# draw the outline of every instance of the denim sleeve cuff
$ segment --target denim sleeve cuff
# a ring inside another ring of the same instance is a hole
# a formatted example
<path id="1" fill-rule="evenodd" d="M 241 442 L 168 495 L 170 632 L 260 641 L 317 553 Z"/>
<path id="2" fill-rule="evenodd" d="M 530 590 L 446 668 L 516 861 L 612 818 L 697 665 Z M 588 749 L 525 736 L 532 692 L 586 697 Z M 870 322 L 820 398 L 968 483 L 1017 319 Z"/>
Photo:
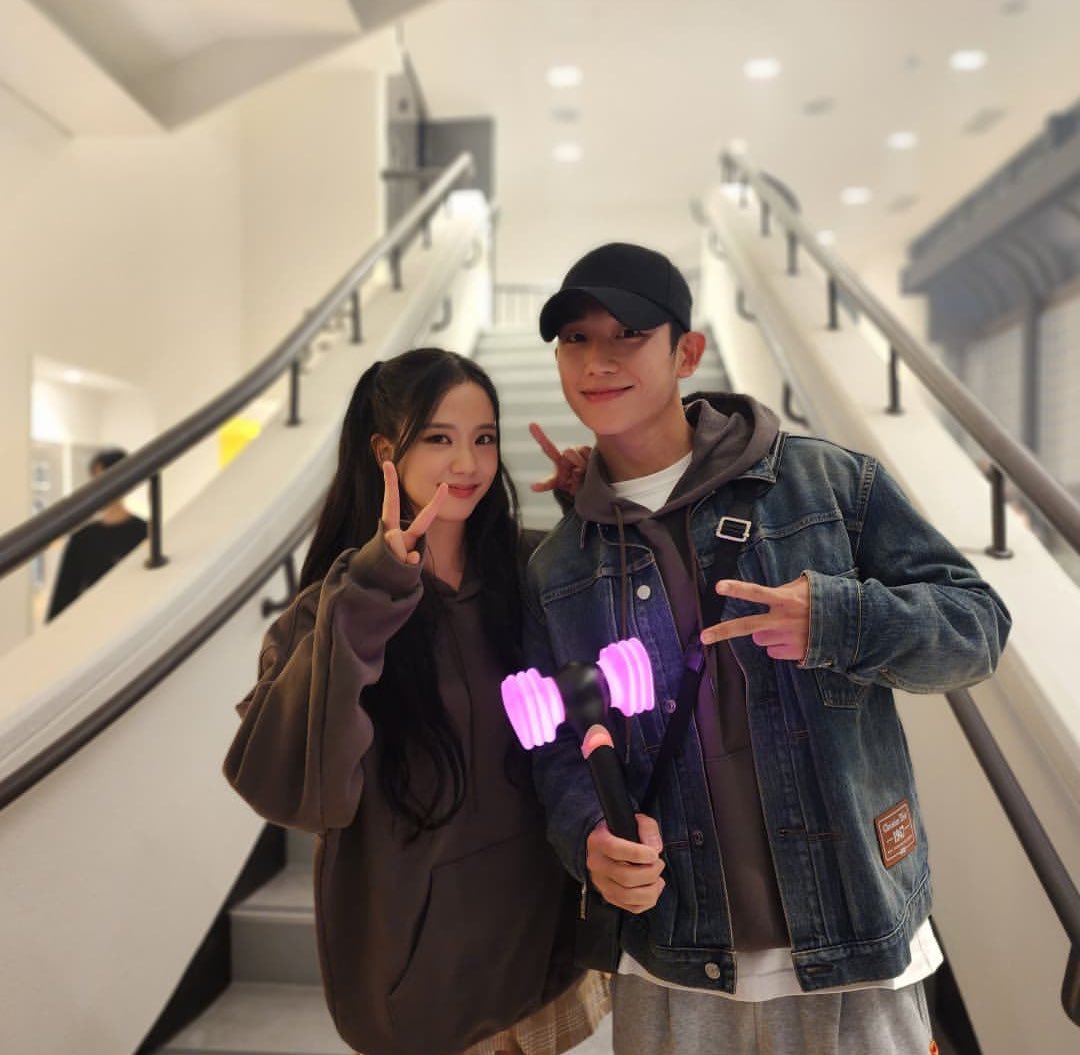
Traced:
<path id="1" fill-rule="evenodd" d="M 803 573 L 808 581 L 810 590 L 810 617 L 808 650 L 801 666 L 808 668 L 821 668 L 845 671 L 857 657 L 861 628 L 861 583 L 855 578 L 825 575 L 808 569 Z"/>
<path id="2" fill-rule="evenodd" d="M 578 843 L 570 871 L 579 882 L 584 882 L 587 876 L 587 840 L 591 833 L 604 817 L 602 811 L 598 810 L 595 814 L 587 818 L 583 827 L 582 834 Z"/>

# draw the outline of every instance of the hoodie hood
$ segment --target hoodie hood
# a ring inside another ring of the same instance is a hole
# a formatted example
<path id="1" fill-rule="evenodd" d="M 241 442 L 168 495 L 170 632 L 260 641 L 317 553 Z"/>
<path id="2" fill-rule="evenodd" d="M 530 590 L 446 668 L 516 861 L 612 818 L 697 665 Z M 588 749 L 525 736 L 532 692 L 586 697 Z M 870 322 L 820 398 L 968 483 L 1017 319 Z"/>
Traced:
<path id="1" fill-rule="evenodd" d="M 591 455 L 583 482 L 575 497 L 574 509 L 583 520 L 607 524 L 632 524 L 647 518 L 659 518 L 673 511 L 693 504 L 700 498 L 747 471 L 768 453 L 779 431 L 779 419 L 775 413 L 751 397 L 726 393 L 699 393 L 685 403 L 686 416 L 694 431 L 691 461 L 663 507 L 652 513 L 628 499 L 616 497 L 601 457 L 595 449 Z"/>

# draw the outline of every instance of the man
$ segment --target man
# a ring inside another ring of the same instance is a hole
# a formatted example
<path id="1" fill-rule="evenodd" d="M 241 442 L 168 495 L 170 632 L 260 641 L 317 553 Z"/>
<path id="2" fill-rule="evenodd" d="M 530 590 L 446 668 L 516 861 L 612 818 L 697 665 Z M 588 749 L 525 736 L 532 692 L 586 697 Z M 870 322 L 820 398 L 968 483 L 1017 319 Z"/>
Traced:
<path id="1" fill-rule="evenodd" d="M 105 508 L 100 517 L 80 528 L 70 536 L 64 548 L 46 619 L 51 621 L 147 537 L 147 522 L 130 512 L 121 497 Z M 119 448 L 109 448 L 97 452 L 89 463 L 90 477 L 95 479 L 126 456 L 126 452 Z"/>
<path id="2" fill-rule="evenodd" d="M 535 754 L 536 780 L 549 815 L 549 833 L 568 870 L 623 910 L 622 957 L 614 983 L 615 1055 L 811 1052 L 815 1055 L 912 1055 L 934 1051 L 921 983 L 942 961 L 931 928 L 927 851 L 909 757 L 890 690 L 933 693 L 985 679 L 993 671 L 1011 624 L 1004 604 L 957 550 L 917 513 L 877 461 L 817 439 L 785 435 L 772 412 L 749 397 L 721 394 L 681 401 L 677 382 L 693 374 L 704 352 L 705 337 L 691 329 L 691 296 L 684 278 L 663 255 L 638 246 L 614 242 L 579 259 L 540 314 L 541 335 L 553 339 L 565 399 L 596 439 L 572 508 L 535 552 L 528 569 L 528 661 L 549 674 L 569 660 L 594 660 L 601 646 L 629 635 L 642 639 L 653 663 L 658 706 L 611 729 L 634 797 L 641 799 L 679 692 L 687 647 L 696 636 L 707 646 L 707 663 L 687 730 L 661 783 L 654 818 L 638 813 L 640 844 L 618 839 L 607 830 L 578 746 L 565 726 L 555 744 Z M 710 571 L 723 546 L 739 545 L 737 575 L 714 583 Z M 706 619 L 712 590 L 727 602 L 722 621 Z"/>

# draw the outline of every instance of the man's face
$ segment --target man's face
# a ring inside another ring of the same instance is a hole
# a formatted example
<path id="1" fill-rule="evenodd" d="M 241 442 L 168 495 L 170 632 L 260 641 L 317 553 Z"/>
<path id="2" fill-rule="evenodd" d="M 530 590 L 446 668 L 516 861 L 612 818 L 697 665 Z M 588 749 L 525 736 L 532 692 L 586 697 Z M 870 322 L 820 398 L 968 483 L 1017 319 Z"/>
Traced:
<path id="1" fill-rule="evenodd" d="M 645 428 L 673 413 L 682 414 L 678 386 L 678 378 L 691 375 L 696 364 L 689 365 L 682 347 L 672 353 L 669 323 L 647 331 L 631 330 L 600 306 L 585 307 L 580 317 L 563 325 L 558 332 L 556 355 L 563 392 L 568 404 L 582 422 L 599 437 L 617 437 Z"/>

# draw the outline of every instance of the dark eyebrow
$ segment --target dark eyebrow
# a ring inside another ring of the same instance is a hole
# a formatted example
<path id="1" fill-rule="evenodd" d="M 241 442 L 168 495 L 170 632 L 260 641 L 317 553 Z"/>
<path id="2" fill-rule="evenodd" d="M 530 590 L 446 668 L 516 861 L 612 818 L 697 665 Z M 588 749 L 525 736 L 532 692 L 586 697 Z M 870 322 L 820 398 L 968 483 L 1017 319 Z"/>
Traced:
<path id="1" fill-rule="evenodd" d="M 433 421 L 424 426 L 424 430 L 433 429 L 456 430 L 457 426 L 451 423 L 445 423 Z M 494 422 L 482 424 L 476 427 L 479 429 L 496 429 L 497 427 Z"/>

